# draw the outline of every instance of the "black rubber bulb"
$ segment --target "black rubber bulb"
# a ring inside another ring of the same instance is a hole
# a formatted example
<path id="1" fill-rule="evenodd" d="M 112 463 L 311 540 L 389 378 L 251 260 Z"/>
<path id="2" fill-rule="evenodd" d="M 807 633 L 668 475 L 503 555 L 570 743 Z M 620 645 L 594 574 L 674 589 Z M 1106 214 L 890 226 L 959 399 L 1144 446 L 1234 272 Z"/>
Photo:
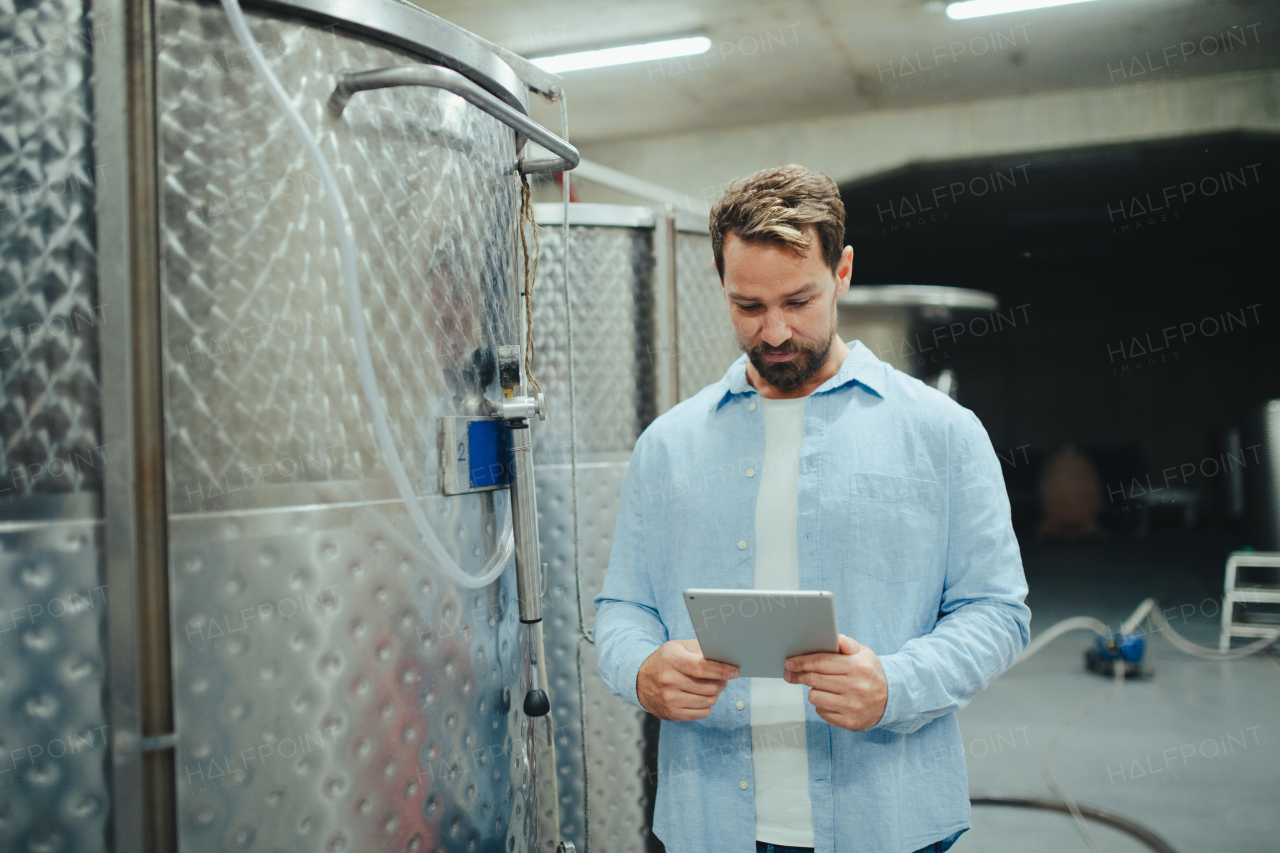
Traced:
<path id="1" fill-rule="evenodd" d="M 541 689 L 535 688 L 528 691 L 524 700 L 523 709 L 525 714 L 530 717 L 539 717 L 547 715 L 550 710 L 550 704 L 547 694 Z"/>

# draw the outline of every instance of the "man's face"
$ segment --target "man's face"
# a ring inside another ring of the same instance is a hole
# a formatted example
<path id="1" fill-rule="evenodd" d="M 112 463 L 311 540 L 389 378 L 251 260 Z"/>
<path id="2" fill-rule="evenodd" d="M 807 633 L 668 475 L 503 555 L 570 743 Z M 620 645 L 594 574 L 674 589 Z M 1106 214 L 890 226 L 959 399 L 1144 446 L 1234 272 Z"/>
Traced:
<path id="1" fill-rule="evenodd" d="M 853 251 L 846 247 L 834 274 L 820 254 L 816 232 L 811 226 L 806 231 L 813 245 L 806 257 L 781 244 L 744 242 L 733 233 L 726 235 L 722 253 L 724 270 L 722 283 L 740 348 L 747 353 L 751 364 L 765 381 L 778 388 L 795 388 L 808 380 L 824 366 L 837 331 L 836 300 L 848 291 Z"/>

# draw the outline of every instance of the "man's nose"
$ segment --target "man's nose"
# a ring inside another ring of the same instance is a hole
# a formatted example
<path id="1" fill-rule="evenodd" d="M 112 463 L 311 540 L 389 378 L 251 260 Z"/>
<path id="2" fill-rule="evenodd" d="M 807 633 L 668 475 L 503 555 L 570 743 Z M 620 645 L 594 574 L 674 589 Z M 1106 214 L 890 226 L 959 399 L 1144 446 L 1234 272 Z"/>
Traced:
<path id="1" fill-rule="evenodd" d="M 762 340 L 770 346 L 776 347 L 786 342 L 792 336 L 791 331 L 783 316 L 781 311 L 769 311 L 766 315 L 761 333 Z"/>

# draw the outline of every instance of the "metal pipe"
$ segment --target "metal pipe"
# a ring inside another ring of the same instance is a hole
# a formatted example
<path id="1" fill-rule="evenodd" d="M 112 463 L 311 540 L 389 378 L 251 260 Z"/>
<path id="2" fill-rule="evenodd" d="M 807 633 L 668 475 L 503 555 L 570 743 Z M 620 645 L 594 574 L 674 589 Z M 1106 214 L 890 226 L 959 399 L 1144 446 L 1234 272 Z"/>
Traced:
<path id="1" fill-rule="evenodd" d="M 540 567 L 536 505 L 534 486 L 531 431 L 527 419 L 509 421 L 509 433 L 511 445 L 511 507 L 515 546 L 519 616 L 521 623 L 538 623 L 542 619 L 541 609 L 539 571 Z"/>
<path id="2" fill-rule="evenodd" d="M 102 442 L 104 447 L 103 500 L 103 539 L 106 591 L 107 718 L 111 745 L 107 763 L 111 792 L 107 847 L 123 853 L 173 849 L 172 770 L 166 783 L 158 772 L 172 757 L 144 758 L 140 740 L 148 730 L 170 726 L 168 665 L 165 642 L 167 615 L 163 610 L 165 568 L 163 483 L 155 454 L 161 445 L 158 390 L 157 309 L 155 266 L 154 147 L 151 78 L 150 3 L 104 0 L 92 6 L 92 24 L 103 33 L 93 48 L 94 150 L 97 163 L 110 164 L 94 193 L 99 304 L 112 306 L 110 333 L 101 335 Z M 143 635 L 158 647 L 143 649 Z"/>
<path id="3" fill-rule="evenodd" d="M 654 269 L 652 281 L 653 307 L 653 333 L 658 345 L 658 352 L 652 361 L 653 377 L 657 401 L 656 414 L 661 414 L 680 402 L 679 369 L 678 297 L 676 279 L 676 230 L 674 216 L 670 211 L 663 209 L 656 214 L 653 239 L 654 253 Z"/>
<path id="4" fill-rule="evenodd" d="M 443 67 L 430 65 L 391 66 L 389 67 L 339 75 L 338 82 L 327 104 L 333 116 L 341 116 L 351 96 L 358 92 L 375 89 L 403 86 L 420 86 L 443 89 L 457 95 L 514 130 L 554 153 L 558 157 L 520 161 L 519 168 L 524 173 L 566 172 L 578 166 L 580 155 L 576 148 L 485 90 L 459 73 Z"/>

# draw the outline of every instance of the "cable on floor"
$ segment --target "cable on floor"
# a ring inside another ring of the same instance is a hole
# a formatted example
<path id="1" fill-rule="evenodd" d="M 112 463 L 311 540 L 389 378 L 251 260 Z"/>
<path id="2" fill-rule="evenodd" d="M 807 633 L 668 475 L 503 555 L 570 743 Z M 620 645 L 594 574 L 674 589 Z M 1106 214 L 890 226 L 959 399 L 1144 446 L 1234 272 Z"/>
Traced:
<path id="1" fill-rule="evenodd" d="M 1078 810 L 1084 818 L 1116 829 L 1136 839 L 1156 853 L 1178 853 L 1172 846 L 1153 830 L 1140 823 L 1103 809 L 1085 805 L 1076 805 Z M 977 806 L 998 806 L 1044 810 L 1062 813 L 1071 813 L 1066 803 L 1042 798 L 1005 796 L 971 795 L 970 800 L 971 804 Z"/>

